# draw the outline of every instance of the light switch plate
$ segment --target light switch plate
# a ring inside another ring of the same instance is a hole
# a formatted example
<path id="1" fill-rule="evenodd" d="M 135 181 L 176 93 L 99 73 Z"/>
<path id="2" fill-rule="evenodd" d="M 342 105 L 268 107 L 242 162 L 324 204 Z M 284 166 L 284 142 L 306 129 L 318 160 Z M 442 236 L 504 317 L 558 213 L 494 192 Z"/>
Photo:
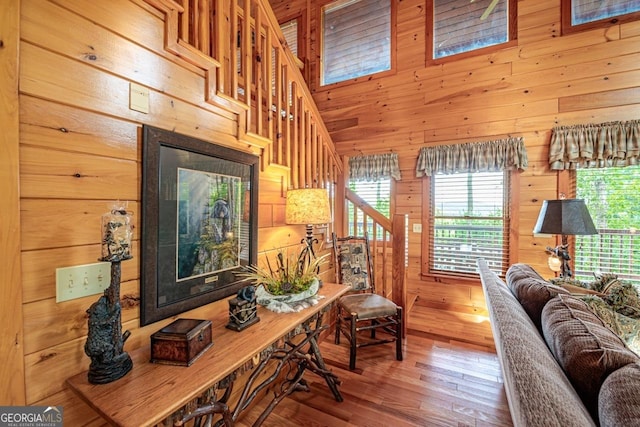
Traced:
<path id="1" fill-rule="evenodd" d="M 412 229 L 414 233 L 421 233 L 422 231 L 422 224 L 420 223 L 414 223 Z"/>
<path id="2" fill-rule="evenodd" d="M 110 262 L 101 262 L 70 267 L 56 268 L 56 301 L 61 302 L 92 295 L 103 293 L 106 288 L 110 286 L 111 266 Z"/>

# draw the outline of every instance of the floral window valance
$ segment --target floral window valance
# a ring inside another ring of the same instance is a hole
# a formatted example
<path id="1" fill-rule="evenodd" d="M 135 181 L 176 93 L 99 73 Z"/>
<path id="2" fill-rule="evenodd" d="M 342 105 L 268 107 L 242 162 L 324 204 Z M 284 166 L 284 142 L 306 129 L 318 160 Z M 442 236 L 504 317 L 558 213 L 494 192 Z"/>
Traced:
<path id="1" fill-rule="evenodd" d="M 557 170 L 583 168 L 597 168 L 626 166 L 638 164 L 640 132 L 640 119 L 626 122 L 606 122 L 608 123 L 553 127 L 549 152 L 549 162 L 551 170 Z"/>
<path id="2" fill-rule="evenodd" d="M 416 171 L 416 177 L 429 176 L 438 173 L 448 174 L 470 172 L 485 172 L 516 169 L 525 170 L 529 164 L 523 137 L 510 137 L 506 139 L 491 141 L 438 146 L 421 148 L 418 159 Z"/>
<path id="3" fill-rule="evenodd" d="M 397 180 L 401 180 L 401 175 L 398 163 L 398 157 L 397 153 L 389 153 L 385 154 L 381 154 L 362 156 L 351 157 L 349 160 L 349 176 L 351 181 L 376 181 L 383 179 L 393 178 Z"/>

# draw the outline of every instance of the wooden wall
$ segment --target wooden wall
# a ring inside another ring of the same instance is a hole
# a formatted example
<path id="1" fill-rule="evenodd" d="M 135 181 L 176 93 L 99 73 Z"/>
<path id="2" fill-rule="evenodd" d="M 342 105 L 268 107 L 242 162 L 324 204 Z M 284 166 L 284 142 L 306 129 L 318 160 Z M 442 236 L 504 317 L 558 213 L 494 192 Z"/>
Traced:
<path id="1" fill-rule="evenodd" d="M 3 202 L 0 232 L 3 253 L 0 269 L 2 284 L 0 315 L 3 321 L 0 404 L 63 405 L 66 425 L 100 425 L 105 422 L 66 388 L 65 379 L 88 368 L 90 360 L 83 351 L 87 330 L 86 310 L 99 296 L 92 296 L 56 304 L 55 268 L 96 262 L 100 254 L 100 218 L 114 200 L 128 201 L 135 223 L 133 250 L 134 259 L 122 263 L 123 329 L 133 332 L 124 347 L 128 352 L 149 343 L 149 335 L 174 319 L 139 328 L 140 249 L 142 152 L 141 125 L 148 124 L 260 155 L 259 150 L 238 142 L 238 115 L 205 102 L 205 77 L 203 71 L 164 51 L 164 15 L 141 0 L 115 0 L 97 2 L 90 0 L 12 0 L 0 13 L 0 24 L 2 70 L 1 100 L 3 149 L 0 159 Z M 305 227 L 284 225 L 284 194 L 289 185 L 287 168 L 271 167 L 261 171 L 259 198 L 259 252 L 299 243 Z M 148 115 L 129 109 L 129 84 L 133 82 L 149 88 L 150 108 Z M 203 307 L 182 315 L 196 317 L 205 312 Z M 206 308 L 227 310 L 226 300 Z M 334 279 L 326 270 L 324 280 Z"/>
<path id="2" fill-rule="evenodd" d="M 0 357 L 10 361 L 1 367 L 1 404 L 63 405 L 68 425 L 99 425 L 104 423 L 63 385 L 67 377 L 88 368 L 89 359 L 83 353 L 86 330 L 85 312 L 96 296 L 55 304 L 55 268 L 94 262 L 99 254 L 99 219 L 111 200 L 129 200 L 139 231 L 141 162 L 140 128 L 145 123 L 246 150 L 237 143 L 237 116 L 204 102 L 204 73 L 164 51 L 162 14 L 140 0 L 112 0 L 106 3 L 87 0 L 8 0 L 0 12 L 1 59 L 3 64 L 0 95 L 3 129 L 0 190 L 5 197 L 0 228 L 3 256 L 0 270 L 3 330 Z M 529 169 L 520 176 L 517 192 L 519 202 L 518 249 L 513 259 L 531 263 L 548 277 L 544 248 L 552 239 L 533 238 L 531 231 L 542 200 L 556 197 L 557 177 L 546 165 L 548 139 L 553 125 L 637 119 L 640 114 L 640 22 L 634 22 L 567 36 L 560 36 L 560 0 L 524 0 L 518 2 L 518 46 L 436 66 L 425 67 L 425 0 L 398 1 L 398 69 L 394 75 L 333 88 L 317 88 L 317 33 L 309 34 L 312 89 L 341 155 L 391 151 L 399 152 L 403 177 L 394 196 L 396 211 L 409 214 L 411 223 L 421 222 L 421 181 L 414 178 L 415 162 L 420 146 L 492 139 L 509 135 L 524 135 L 530 162 Z M 265 171 L 261 177 L 259 246 L 262 250 L 298 242 L 304 227 L 286 227 L 283 220 L 285 173 L 275 169 Z M 410 232 L 410 286 L 425 304 L 442 304 L 462 309 L 483 303 L 478 285 L 436 284 L 420 280 L 420 235 Z M 126 349 L 148 344 L 148 336 L 165 323 L 138 328 L 139 249 L 135 240 L 133 260 L 123 263 L 123 293 L 134 303 L 123 310 L 124 328 L 133 332 Z M 150 89 L 150 114 L 129 110 L 129 82 L 140 84 Z M 274 0 L 275 10 L 307 9 L 311 24 L 318 18 L 315 2 Z"/>
<path id="3" fill-rule="evenodd" d="M 520 174 L 514 193 L 513 207 L 519 219 L 516 229 L 517 248 L 511 255 L 513 260 L 530 263 L 546 277 L 553 275 L 546 265 L 545 247 L 556 243 L 550 238 L 534 238 L 532 230 L 543 199 L 557 198 L 557 174 L 550 171 L 547 164 L 550 133 L 553 126 L 635 119 L 640 118 L 640 22 L 632 22 L 565 36 L 560 35 L 560 0 L 521 0 L 517 2 L 518 42 L 516 46 L 435 65 L 426 65 L 426 0 L 398 0 L 396 73 L 379 78 L 364 77 L 346 84 L 318 87 L 319 34 L 314 30 L 318 21 L 319 2 L 312 0 L 271 0 L 276 17 L 307 9 L 310 22 L 310 86 L 322 115 L 340 154 L 349 156 L 393 151 L 399 154 L 403 180 L 397 184 L 395 196 L 396 213 L 409 213 L 410 224 L 420 223 L 422 212 L 422 180 L 414 178 L 419 147 L 465 142 L 493 140 L 511 135 L 524 137 L 529 159 L 529 168 Z M 420 234 L 414 233 L 409 225 L 409 291 L 421 295 L 418 303 L 471 312 L 485 304 L 478 284 L 450 280 L 440 284 L 420 278 Z"/>

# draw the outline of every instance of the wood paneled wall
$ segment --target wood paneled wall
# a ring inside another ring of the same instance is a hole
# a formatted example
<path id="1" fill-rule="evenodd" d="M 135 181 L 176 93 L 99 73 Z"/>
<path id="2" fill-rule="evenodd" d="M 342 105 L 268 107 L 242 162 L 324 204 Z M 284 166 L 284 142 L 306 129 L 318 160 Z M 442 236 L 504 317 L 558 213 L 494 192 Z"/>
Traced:
<path id="1" fill-rule="evenodd" d="M 237 143 L 237 115 L 204 102 L 205 78 L 202 72 L 163 50 L 163 15 L 141 0 L 112 0 L 108 3 L 85 0 L 9 0 L 0 13 L 2 76 L 0 95 L 3 128 L 1 165 L 4 202 L 0 230 L 3 258 L 0 270 L 3 329 L 0 346 L 3 359 L 1 404 L 63 405 L 68 425 L 101 425 L 102 421 L 64 387 L 65 378 L 88 368 L 89 360 L 83 352 L 86 330 L 85 311 L 97 297 L 82 298 L 57 305 L 55 301 L 55 268 L 94 262 L 99 254 L 99 219 L 111 200 L 129 200 L 139 231 L 141 163 L 140 128 L 144 123 L 250 151 Z M 420 146 L 493 139 L 507 135 L 524 135 L 531 163 L 519 182 L 519 246 L 514 258 L 532 264 L 547 276 L 545 246 L 554 243 L 549 239 L 534 238 L 531 233 L 542 199 L 556 198 L 557 176 L 546 167 L 548 136 L 553 125 L 637 119 L 640 114 L 640 23 L 633 22 L 566 36 L 560 36 L 560 0 L 523 0 L 518 2 L 518 46 L 435 66 L 425 67 L 425 0 L 398 1 L 396 72 L 390 76 L 332 88 L 317 88 L 318 34 L 309 33 L 311 88 L 341 155 L 394 151 L 399 153 L 403 177 L 394 195 L 396 212 L 409 214 L 411 224 L 421 221 L 421 181 L 414 178 L 415 162 Z M 276 168 L 265 171 L 261 176 L 259 247 L 265 251 L 284 244 L 296 244 L 304 232 L 303 227 L 285 227 L 283 216 L 287 173 Z M 428 304 L 445 304 L 462 309 L 483 304 L 478 285 L 438 284 L 420 281 L 420 234 L 410 233 L 408 278 L 412 289 Z M 123 263 L 123 293 L 133 304 L 123 310 L 124 328 L 133 332 L 126 345 L 128 350 L 147 344 L 149 335 L 165 323 L 138 328 L 139 254 L 137 233 L 133 260 Z M 140 84 L 150 89 L 150 114 L 129 110 L 129 82 Z M 274 0 L 275 11 L 307 9 L 312 28 L 318 16 L 315 2 Z M 16 112 L 19 104 L 19 132 Z"/>
<path id="2" fill-rule="evenodd" d="M 20 0 L 11 0 L 4 3 L 0 10 L 0 97 L 0 182 L 0 191 L 3 201 L 0 205 L 0 321 L 3 326 L 0 332 L 0 359 L 4 361 L 0 367 L 0 379 L 4 385 L 0 389 L 0 405 L 25 405 L 24 367 L 22 342 L 23 338 L 20 254 L 19 152 L 19 113 L 18 94 L 19 66 L 18 62 L 19 40 Z"/>
<path id="3" fill-rule="evenodd" d="M 320 2 L 313 0 L 271 0 L 276 15 L 307 8 L 310 22 L 310 86 L 339 154 L 348 156 L 392 151 L 398 152 L 403 180 L 396 185 L 395 200 L 396 212 L 409 214 L 409 291 L 421 295 L 418 303 L 468 311 L 484 308 L 483 296 L 477 284 L 453 280 L 436 283 L 420 279 L 420 234 L 412 232 L 412 224 L 421 222 L 422 206 L 422 180 L 414 178 L 419 147 L 456 143 L 493 140 L 511 135 L 524 137 L 529 159 L 529 168 L 520 174 L 513 208 L 517 210 L 517 248 L 512 255 L 513 260 L 530 263 L 547 278 L 552 275 L 546 264 L 547 255 L 543 249 L 548 245 L 556 246 L 553 238 L 533 237 L 532 232 L 543 199 L 557 198 L 558 175 L 548 169 L 548 145 L 552 126 L 636 119 L 640 118 L 640 22 L 632 22 L 565 36 L 560 34 L 560 0 L 521 0 L 517 2 L 518 42 L 516 46 L 435 65 L 426 65 L 426 0 L 398 0 L 396 72 L 381 78 L 362 78 L 345 85 L 318 87 L 320 33 L 316 32 Z"/>
<path id="4" fill-rule="evenodd" d="M 3 130 L 0 169 L 3 200 L 0 239 L 2 243 L 0 317 L 3 321 L 0 404 L 63 405 L 66 425 L 100 425 L 105 422 L 66 388 L 65 379 L 88 368 L 90 360 L 83 351 L 87 330 L 86 310 L 99 296 L 92 296 L 56 304 L 55 268 L 96 262 L 100 254 L 100 218 L 114 200 L 128 201 L 134 220 L 133 259 L 122 263 L 123 329 L 133 333 L 124 346 L 127 352 L 148 344 L 150 335 L 174 319 L 169 319 L 139 328 L 140 249 L 142 152 L 141 125 L 148 124 L 260 155 L 260 148 L 238 142 L 238 113 L 205 102 L 206 79 L 203 71 L 164 50 L 164 15 L 142 0 L 111 0 L 105 3 L 88 0 L 13 0 L 0 11 L 0 58 L 3 64 L 0 103 Z M 298 245 L 305 232 L 304 226 L 286 226 L 284 219 L 285 192 L 289 185 L 289 168 L 269 166 L 260 174 L 258 243 L 260 254 L 287 245 Z M 150 110 L 148 115 L 129 109 L 130 82 L 149 88 Z M 212 309 L 228 310 L 225 300 L 181 315 L 197 317 Z M 327 269 L 323 280 L 333 281 L 333 273 Z"/>

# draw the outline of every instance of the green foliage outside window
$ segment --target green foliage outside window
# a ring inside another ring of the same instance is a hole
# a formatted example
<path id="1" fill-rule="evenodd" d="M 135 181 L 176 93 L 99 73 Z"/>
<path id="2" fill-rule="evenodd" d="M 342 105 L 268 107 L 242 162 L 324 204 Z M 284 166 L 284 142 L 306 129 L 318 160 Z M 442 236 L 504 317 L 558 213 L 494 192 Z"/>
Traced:
<path id="1" fill-rule="evenodd" d="M 640 284 L 640 167 L 586 169 L 577 171 L 577 183 L 576 198 L 584 199 L 599 235 L 587 236 L 576 236 L 575 253 L 575 275 L 578 280 L 593 280 L 593 273 L 613 273 L 624 279 Z"/>

